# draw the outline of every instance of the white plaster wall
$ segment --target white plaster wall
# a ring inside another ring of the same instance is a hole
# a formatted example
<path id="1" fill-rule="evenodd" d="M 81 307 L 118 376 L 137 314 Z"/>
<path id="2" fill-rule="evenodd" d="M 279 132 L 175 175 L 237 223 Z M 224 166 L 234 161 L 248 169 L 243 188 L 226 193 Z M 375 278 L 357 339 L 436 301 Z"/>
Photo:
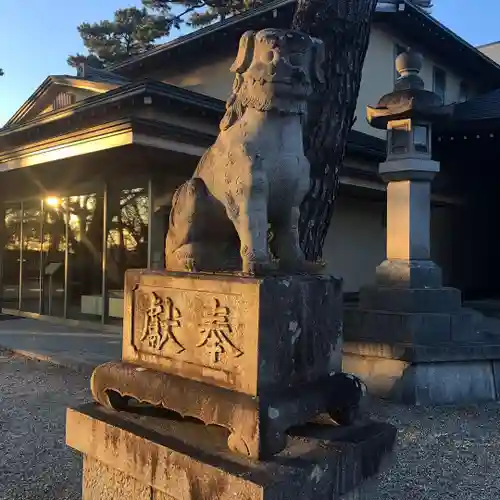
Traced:
<path id="1" fill-rule="evenodd" d="M 372 129 L 366 121 L 366 105 L 376 105 L 381 96 L 393 90 L 395 73 L 395 45 L 407 46 L 404 40 L 396 38 L 376 24 L 372 29 L 368 51 L 364 66 L 359 96 L 356 109 L 357 120 L 354 127 L 358 131 L 384 138 L 386 132 Z M 177 65 L 159 70 L 147 76 L 159 79 L 165 82 L 225 100 L 228 96 L 232 87 L 233 77 L 229 70 L 237 51 L 237 47 L 225 47 L 220 55 L 216 55 L 209 58 L 200 59 L 203 63 Z M 432 90 L 433 82 L 433 69 L 435 65 L 442 67 L 447 73 L 447 103 L 455 102 L 459 95 L 460 83 L 463 78 L 448 70 L 444 61 L 439 61 L 424 52 L 424 62 L 421 74 L 423 78 L 427 89 Z M 473 90 L 473 80 L 467 82 Z M 471 79 L 475 76 L 469 75 Z"/>
<path id="2" fill-rule="evenodd" d="M 340 195 L 336 204 L 332 222 L 325 243 L 323 251 L 323 257 L 327 262 L 326 272 L 344 278 L 344 292 L 357 292 L 361 286 L 373 283 L 375 278 L 375 268 L 385 259 L 386 251 L 385 202 L 365 200 Z M 433 206 L 431 213 L 431 257 L 442 268 L 444 285 L 452 282 L 451 270 L 452 240 L 451 234 L 453 229 L 453 206 Z"/>
<path id="3" fill-rule="evenodd" d="M 229 96 L 232 87 L 234 75 L 229 71 L 237 52 L 237 47 L 235 47 L 233 55 L 221 55 L 210 60 L 205 59 L 203 63 L 191 69 L 184 69 L 179 71 L 177 68 L 170 68 L 166 70 L 158 72 L 152 75 L 153 78 L 157 78 L 167 83 L 171 84 L 197 92 L 224 100 Z"/>
<path id="4" fill-rule="evenodd" d="M 385 259 L 385 246 L 384 201 L 377 202 L 348 197 L 341 195 L 336 203 L 331 225 L 325 243 L 323 251 L 323 257 L 327 262 L 326 272 L 344 278 L 344 292 L 357 292 L 361 286 L 373 282 L 375 277 L 375 268 Z"/>
<path id="5" fill-rule="evenodd" d="M 361 84 L 356 110 L 357 120 L 353 128 L 361 132 L 385 138 L 385 131 L 373 129 L 368 123 L 366 119 L 366 108 L 368 105 L 375 106 L 380 98 L 385 94 L 393 90 L 395 70 L 394 68 L 395 42 L 393 38 L 377 27 L 373 25 L 371 33 L 369 45 L 363 69 Z"/>
<path id="6" fill-rule="evenodd" d="M 500 63 L 500 42 L 496 42 L 498 43 L 494 43 L 483 46 L 478 47 L 478 49 L 486 55 L 493 60 L 498 63 Z"/>

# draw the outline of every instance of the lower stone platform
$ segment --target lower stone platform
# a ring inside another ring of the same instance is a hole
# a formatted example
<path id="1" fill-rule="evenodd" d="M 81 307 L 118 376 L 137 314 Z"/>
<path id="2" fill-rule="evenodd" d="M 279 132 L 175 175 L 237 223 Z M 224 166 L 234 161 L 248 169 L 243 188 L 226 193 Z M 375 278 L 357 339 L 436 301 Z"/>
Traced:
<path id="1" fill-rule="evenodd" d="M 378 396 L 407 404 L 428 405 L 457 404 L 472 404 L 500 400 L 500 339 L 491 338 L 490 342 L 462 343 L 435 343 L 431 345 L 416 345 L 407 343 L 385 344 L 368 340 L 354 342 L 346 341 L 343 348 L 343 370 L 356 375 L 364 380 L 369 392 Z"/>
<path id="2" fill-rule="evenodd" d="M 166 500 L 205 500 L 254 499 L 271 500 L 369 498 L 361 493 L 363 482 L 377 473 L 383 460 L 393 448 L 397 431 L 390 424 L 367 422 L 348 427 L 338 427 L 325 420 L 291 430 L 286 450 L 267 461 L 254 461 L 229 451 L 227 447 L 227 432 L 218 426 L 205 426 L 192 420 L 176 418 L 172 414 L 149 407 L 137 407 L 134 413 L 119 413 L 94 404 L 89 404 L 76 409 L 67 409 L 66 442 L 84 455 L 83 500 L 108 500 L 122 498 Z"/>
<path id="3" fill-rule="evenodd" d="M 438 405 L 443 404 L 472 404 L 500 399 L 500 331 L 492 325 L 476 310 L 460 307 L 460 293 L 453 288 L 429 289 L 396 289 L 368 287 L 363 290 L 363 302 L 357 307 L 345 307 L 344 315 L 343 371 L 354 374 L 365 382 L 369 392 L 381 397 L 408 404 Z M 369 309 L 368 306 L 381 306 L 385 309 Z"/>

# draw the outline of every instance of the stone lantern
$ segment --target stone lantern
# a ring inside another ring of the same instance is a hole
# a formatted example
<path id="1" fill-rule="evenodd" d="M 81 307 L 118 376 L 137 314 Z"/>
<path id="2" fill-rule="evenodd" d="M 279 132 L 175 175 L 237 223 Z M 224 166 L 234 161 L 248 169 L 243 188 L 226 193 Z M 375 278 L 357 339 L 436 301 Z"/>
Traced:
<path id="1" fill-rule="evenodd" d="M 494 350 L 479 313 L 462 308 L 461 293 L 458 289 L 442 286 L 441 269 L 430 259 L 431 182 L 439 170 L 439 163 L 432 159 L 432 125 L 446 117 L 449 109 L 435 93 L 425 90 L 423 80 L 419 75 L 422 65 L 422 56 L 411 50 L 397 57 L 396 67 L 400 75 L 395 84 L 394 91 L 382 97 L 376 106 L 367 108 L 367 119 L 374 128 L 387 130 L 387 158 L 379 167 L 379 174 L 387 184 L 387 218 L 386 259 L 377 267 L 375 284 L 360 288 L 359 307 L 346 307 L 344 317 L 344 332 L 343 369 L 362 378 L 370 391 L 381 396 L 408 403 L 425 404 L 468 403 L 496 399 L 497 393 L 491 360 Z"/>
<path id="2" fill-rule="evenodd" d="M 422 56 L 413 50 L 400 54 L 396 61 L 396 68 L 401 76 L 396 81 L 394 91 L 382 97 L 376 107 L 368 107 L 367 114 L 369 123 L 375 128 L 387 130 L 387 160 L 379 166 L 379 173 L 387 185 L 387 260 L 377 268 L 377 283 L 383 286 L 415 288 L 437 287 L 441 286 L 441 271 L 430 259 L 430 209 L 431 181 L 439 170 L 439 163 L 432 160 L 432 124 L 443 116 L 445 108 L 441 99 L 437 94 L 424 89 L 424 83 L 419 75 L 422 65 Z"/>

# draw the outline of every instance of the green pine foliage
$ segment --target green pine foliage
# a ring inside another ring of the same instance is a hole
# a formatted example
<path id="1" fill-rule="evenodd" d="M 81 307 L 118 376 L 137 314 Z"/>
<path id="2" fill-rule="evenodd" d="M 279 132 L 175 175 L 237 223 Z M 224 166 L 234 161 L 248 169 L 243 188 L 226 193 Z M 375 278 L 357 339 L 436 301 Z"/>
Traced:
<path id="1" fill-rule="evenodd" d="M 112 63 L 119 62 L 129 57 L 145 52 L 153 47 L 156 40 L 168 34 L 170 28 L 165 16 L 152 13 L 145 8 L 140 9 L 133 7 L 116 10 L 113 20 L 105 20 L 93 23 L 84 22 L 77 28 L 89 55 L 78 54 L 68 57 L 68 64 L 75 66 L 85 61 L 92 66 L 102 68 Z"/>
<path id="2" fill-rule="evenodd" d="M 143 0 L 143 4 L 149 11 L 158 13 L 170 18 L 174 26 L 178 27 L 183 24 L 196 28 L 202 27 L 210 24 L 213 22 L 222 20 L 232 15 L 237 14 L 258 6 L 267 0 L 163 0 Z"/>
<path id="3" fill-rule="evenodd" d="M 114 19 L 91 23 L 85 22 L 78 26 L 78 30 L 88 54 L 79 54 L 68 56 L 68 65 L 75 67 L 84 62 L 95 68 L 103 68 L 110 64 L 121 61 L 127 58 L 144 52 L 155 46 L 159 39 L 169 35 L 173 29 L 179 29 L 184 26 L 191 28 L 199 28 L 233 15 L 258 6 L 270 0 L 142 0 L 143 8 L 132 7 L 117 10 L 114 15 Z"/>

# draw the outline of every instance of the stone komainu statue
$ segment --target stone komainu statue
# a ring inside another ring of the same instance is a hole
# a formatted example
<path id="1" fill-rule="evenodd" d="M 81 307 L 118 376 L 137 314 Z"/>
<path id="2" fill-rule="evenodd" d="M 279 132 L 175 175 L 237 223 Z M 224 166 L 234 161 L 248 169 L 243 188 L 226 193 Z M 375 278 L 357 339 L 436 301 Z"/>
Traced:
<path id="1" fill-rule="evenodd" d="M 304 154 L 301 117 L 306 111 L 307 99 L 312 91 L 312 78 L 323 84 L 322 64 L 324 60 L 323 42 L 298 32 L 289 30 L 265 29 L 258 32 L 248 31 L 241 37 L 238 54 L 231 70 L 235 75 L 233 91 L 226 104 L 226 112 L 221 122 L 219 135 L 213 146 L 202 157 L 192 178 L 179 187 L 174 195 L 166 244 L 166 266 L 169 271 L 241 271 L 252 274 L 270 272 L 278 269 L 289 272 L 301 272 L 315 270 L 319 264 L 306 261 L 299 245 L 298 232 L 299 207 L 309 187 L 309 163 Z M 271 259 L 268 242 L 268 223 L 273 230 L 272 252 L 278 259 Z"/>

